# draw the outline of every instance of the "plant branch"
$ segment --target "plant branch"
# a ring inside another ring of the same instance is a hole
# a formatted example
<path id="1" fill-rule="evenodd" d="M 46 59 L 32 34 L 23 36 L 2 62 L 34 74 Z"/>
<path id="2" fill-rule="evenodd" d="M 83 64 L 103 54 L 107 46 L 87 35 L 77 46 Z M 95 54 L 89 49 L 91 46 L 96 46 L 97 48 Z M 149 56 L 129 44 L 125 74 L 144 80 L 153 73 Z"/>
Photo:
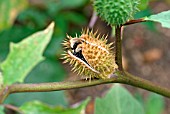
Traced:
<path id="1" fill-rule="evenodd" d="M 23 113 L 19 108 L 12 105 L 6 104 L 3 105 L 3 106 L 8 109 L 12 110 L 19 113 L 19 114 L 23 114 Z"/>
<path id="2" fill-rule="evenodd" d="M 115 35 L 116 39 L 115 40 L 116 50 L 115 59 L 117 66 L 118 64 L 118 69 L 121 71 L 123 71 L 122 62 L 122 43 L 121 39 L 122 35 L 121 30 L 121 26 L 116 26 L 115 31 Z"/>
<path id="3" fill-rule="evenodd" d="M 141 19 L 131 20 L 122 25 L 123 26 L 134 24 L 144 22 L 148 21 L 143 18 L 139 18 Z"/>
<path id="4" fill-rule="evenodd" d="M 118 73 L 118 75 L 112 78 L 104 80 L 103 79 L 97 80 L 92 80 L 91 82 L 83 80 L 73 81 L 58 82 L 48 83 L 30 84 L 14 84 L 10 86 L 7 86 L 4 90 L 0 92 L 0 103 L 4 103 L 3 102 L 8 95 L 13 93 L 26 92 L 43 92 L 54 91 L 63 90 L 79 88 L 87 87 L 92 86 L 103 84 L 112 83 L 119 83 L 131 85 L 136 87 L 143 88 L 143 89 L 151 91 L 159 94 L 170 98 L 170 90 L 166 88 L 159 86 L 151 82 L 140 78 L 136 76 L 130 74 L 126 72 L 122 74 L 124 75 L 123 76 Z M 122 73 L 119 71 L 118 71 L 118 72 Z"/>
<path id="5" fill-rule="evenodd" d="M 97 16 L 96 12 L 93 12 L 92 16 L 89 23 L 88 27 L 92 29 L 96 22 L 98 17 Z"/>

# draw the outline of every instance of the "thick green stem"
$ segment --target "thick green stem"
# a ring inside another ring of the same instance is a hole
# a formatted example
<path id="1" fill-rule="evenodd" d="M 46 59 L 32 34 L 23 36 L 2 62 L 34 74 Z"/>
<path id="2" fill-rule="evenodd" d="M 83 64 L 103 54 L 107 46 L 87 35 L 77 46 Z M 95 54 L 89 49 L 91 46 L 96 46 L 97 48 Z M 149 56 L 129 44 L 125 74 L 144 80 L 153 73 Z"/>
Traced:
<path id="1" fill-rule="evenodd" d="M 122 77 L 121 71 L 120 73 L 116 73 L 119 75 L 112 78 L 104 80 L 92 80 L 91 82 L 87 81 L 80 80 L 78 81 L 72 81 L 58 82 L 48 83 L 30 84 L 14 84 L 10 86 L 6 87 L 6 89 L 2 89 L 4 90 L 0 92 L 0 103 L 4 103 L 3 102 L 8 95 L 13 93 L 26 92 L 42 92 L 55 91 L 71 89 L 87 87 L 92 86 L 103 84 L 112 83 L 120 83 L 130 85 L 154 92 L 159 94 L 170 98 L 170 90 L 157 85 L 152 83 L 152 82 L 142 79 L 136 76 L 134 76 L 126 72 L 125 72 Z"/>
<path id="2" fill-rule="evenodd" d="M 126 78 L 124 79 L 129 81 L 128 82 L 123 84 L 133 85 L 132 86 L 141 88 L 149 91 L 154 92 L 166 97 L 170 98 L 170 89 L 163 87 L 162 87 L 147 80 L 141 78 L 137 76 L 135 76 L 131 74 L 130 74 L 127 72 L 125 72 L 125 76 L 122 78 Z"/>

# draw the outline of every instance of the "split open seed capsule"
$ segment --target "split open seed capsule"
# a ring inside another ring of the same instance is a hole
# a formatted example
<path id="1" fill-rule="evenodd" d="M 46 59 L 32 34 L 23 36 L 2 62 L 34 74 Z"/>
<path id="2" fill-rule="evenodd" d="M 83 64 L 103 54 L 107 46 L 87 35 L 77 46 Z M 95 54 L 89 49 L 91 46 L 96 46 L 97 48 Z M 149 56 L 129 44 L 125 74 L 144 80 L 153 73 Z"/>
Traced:
<path id="1" fill-rule="evenodd" d="M 63 55 L 65 60 L 64 63 L 69 62 L 72 67 L 73 67 L 72 70 L 77 72 L 79 74 L 86 78 L 99 78 L 106 79 L 110 77 L 115 71 L 116 68 L 117 70 L 117 65 L 115 62 L 115 56 L 112 50 L 113 48 L 112 43 L 108 44 L 107 45 L 107 41 L 106 37 L 100 37 L 97 33 L 90 32 L 87 28 L 87 30 L 82 32 L 81 36 L 79 37 L 72 38 L 71 36 L 67 36 L 67 38 L 63 43 L 63 45 L 66 51 L 65 51 Z"/>

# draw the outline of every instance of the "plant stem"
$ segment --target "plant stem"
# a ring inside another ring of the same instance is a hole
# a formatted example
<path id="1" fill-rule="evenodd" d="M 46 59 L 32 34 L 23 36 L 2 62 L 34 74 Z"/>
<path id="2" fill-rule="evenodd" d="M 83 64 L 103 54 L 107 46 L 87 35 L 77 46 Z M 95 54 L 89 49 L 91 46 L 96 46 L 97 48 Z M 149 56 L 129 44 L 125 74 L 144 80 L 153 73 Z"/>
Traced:
<path id="1" fill-rule="evenodd" d="M 88 26 L 91 30 L 92 29 L 96 22 L 98 17 L 97 16 L 96 12 L 93 12 L 93 13 Z"/>
<path id="2" fill-rule="evenodd" d="M 166 97 L 170 98 L 170 89 L 163 87 L 162 87 L 147 80 L 141 78 L 137 76 L 135 76 L 127 72 L 125 72 L 125 76 L 122 78 L 126 78 L 124 79 L 130 81 L 126 83 L 123 84 L 133 85 L 132 86 L 141 88 L 149 91 L 154 92 Z"/>
<path id="3" fill-rule="evenodd" d="M 118 64 L 118 69 L 121 71 L 123 71 L 122 62 L 122 46 L 121 35 L 122 37 L 121 30 L 121 26 L 116 26 L 115 31 L 115 37 L 116 37 L 115 41 L 116 49 L 115 59 L 117 66 Z"/>
<path id="4" fill-rule="evenodd" d="M 19 113 L 19 114 L 23 114 L 23 112 L 17 107 L 12 105 L 6 104 L 3 105 L 3 106 L 8 109 L 12 110 Z"/>
<path id="5" fill-rule="evenodd" d="M 142 79 L 136 76 L 134 76 L 126 72 L 123 75 L 123 76 L 118 75 L 118 76 L 108 79 L 104 80 L 103 79 L 97 80 L 92 80 L 91 82 L 82 80 L 74 81 L 57 82 L 49 83 L 30 84 L 14 84 L 10 86 L 7 86 L 4 90 L 0 92 L 0 103 L 4 103 L 3 102 L 8 95 L 13 93 L 26 92 L 42 92 L 55 91 L 71 89 L 87 87 L 92 86 L 103 84 L 112 83 L 119 83 L 131 85 L 136 87 L 143 88 L 143 89 L 151 91 L 159 94 L 170 98 L 170 90 L 157 85 L 152 83 L 152 82 Z"/>
<path id="6" fill-rule="evenodd" d="M 145 22 L 148 21 L 143 18 L 139 18 L 141 19 L 131 20 L 122 25 L 123 26 L 129 25 L 137 23 Z"/>

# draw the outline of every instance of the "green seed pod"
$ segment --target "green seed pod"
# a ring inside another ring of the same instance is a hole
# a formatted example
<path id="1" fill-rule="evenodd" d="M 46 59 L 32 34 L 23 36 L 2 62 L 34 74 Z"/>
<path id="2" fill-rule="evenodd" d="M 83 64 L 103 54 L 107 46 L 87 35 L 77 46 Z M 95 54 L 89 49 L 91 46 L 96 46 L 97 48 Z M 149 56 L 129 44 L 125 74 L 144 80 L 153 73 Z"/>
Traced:
<path id="1" fill-rule="evenodd" d="M 119 25 L 123 24 L 129 20 L 133 18 L 134 12 L 135 14 L 138 10 L 137 6 L 139 1 L 140 0 L 94 0 L 94 8 L 99 16 L 109 24 L 114 25 Z"/>
<path id="2" fill-rule="evenodd" d="M 86 78 L 90 78 L 90 79 L 95 77 L 105 79 L 109 78 L 115 71 L 118 67 L 116 63 L 115 62 L 115 56 L 111 49 L 113 48 L 112 46 L 112 42 L 111 44 L 107 44 L 107 42 L 106 38 L 95 35 L 98 33 L 94 33 L 94 34 L 88 30 L 87 31 L 83 31 L 81 36 L 73 38 L 69 36 L 67 36 L 68 38 L 69 39 L 65 40 L 63 44 L 66 50 L 63 58 L 65 59 L 65 62 L 69 62 L 72 67 L 73 65 L 73 70 L 77 72 Z"/>

